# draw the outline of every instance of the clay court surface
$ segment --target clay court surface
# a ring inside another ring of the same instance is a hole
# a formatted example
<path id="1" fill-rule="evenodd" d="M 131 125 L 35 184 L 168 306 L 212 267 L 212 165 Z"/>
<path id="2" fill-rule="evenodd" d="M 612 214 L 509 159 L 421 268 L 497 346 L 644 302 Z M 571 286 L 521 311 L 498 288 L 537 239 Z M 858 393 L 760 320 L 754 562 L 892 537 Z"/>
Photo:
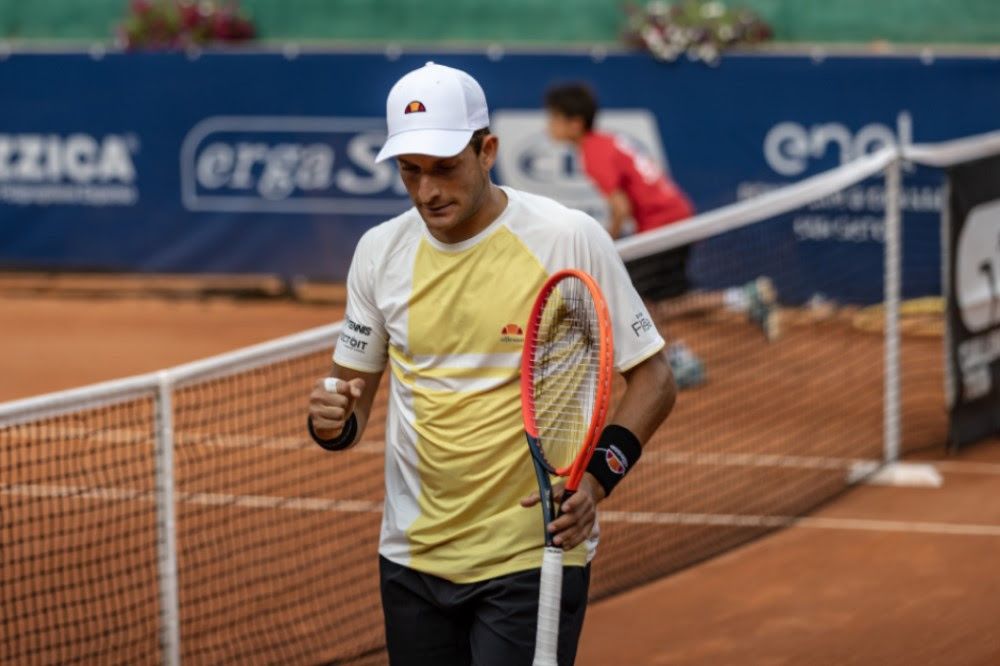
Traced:
<path id="1" fill-rule="evenodd" d="M 589 609 L 578 664 L 1000 664 L 1000 568 L 1000 442 L 979 445 L 958 456 L 945 456 L 939 337 L 904 340 L 904 445 L 909 457 L 936 461 L 945 481 L 942 488 L 848 487 L 844 480 L 852 460 L 879 458 L 881 438 L 881 340 L 840 320 L 814 321 L 803 314 L 778 345 L 769 346 L 740 323 L 720 315 L 672 322 L 669 333 L 687 340 L 707 360 L 709 383 L 682 394 L 674 415 L 652 443 L 644 463 L 606 506 L 602 549 L 594 566 L 594 590 L 604 597 Z M 182 639 L 192 663 L 219 663 L 235 640 L 252 641 L 275 627 L 255 628 L 255 609 L 288 620 L 283 653 L 305 663 L 329 660 L 323 627 L 306 626 L 343 566 L 363 573 L 337 593 L 349 595 L 338 641 L 351 642 L 350 656 L 366 655 L 378 640 L 378 611 L 371 597 L 377 518 L 380 427 L 367 434 L 354 471 L 370 480 L 329 489 L 329 458 L 309 447 L 294 430 L 306 403 L 273 405 L 266 395 L 241 407 L 240 414 L 274 408 L 290 425 L 284 440 L 265 429 L 236 437 L 205 431 L 221 408 L 211 396 L 240 394 L 225 384 L 183 391 L 177 398 L 178 429 L 192 433 L 178 452 L 181 499 L 180 569 L 182 577 Z M 162 368 L 338 320 L 339 305 L 222 298 L 72 297 L 23 291 L 0 296 L 1 401 Z M 128 446 L 91 452 L 103 457 L 90 473 L 55 441 L 44 440 L 30 449 L 17 439 L 15 454 L 0 453 L 19 472 L 4 482 L 37 489 L 3 537 L 40 549 L 57 544 L 62 555 L 48 555 L 53 577 L 73 587 L 73 576 L 101 579 L 100 565 L 66 566 L 80 540 L 69 531 L 53 536 L 50 507 L 73 512 L 83 499 L 38 495 L 37 488 L 129 487 L 129 501 L 108 502 L 115 524 L 134 541 L 137 563 L 128 570 L 135 580 L 117 591 L 131 606 L 115 615 L 126 625 L 115 629 L 129 651 L 155 662 L 156 590 L 141 580 L 155 570 L 155 556 L 147 546 L 155 527 L 143 499 L 151 481 L 137 471 L 150 461 L 128 458 Z M 70 620 L 88 611 L 46 603 L 53 581 L 32 579 L 39 591 L 20 595 L 48 614 Z M 326 362 L 320 355 L 288 375 L 284 397 L 302 390 Z M 310 548 L 332 543 L 343 551 L 303 579 Z M 45 635 L 3 637 L 43 661 Z M 353 502 L 330 535 L 330 520 L 314 502 Z M 300 503 L 280 513 L 246 503 L 277 495 Z M 268 559 L 241 561 L 241 545 L 261 545 L 258 534 L 266 534 Z M 737 520 L 745 516 L 794 518 L 805 513 L 806 519 L 775 530 L 775 524 Z M 259 588 L 248 605 L 233 603 L 233 581 Z M 115 440 L 145 442 L 148 436 L 116 427 Z M 71 518 L 77 529 L 102 516 L 81 510 Z M 148 404 L 128 408 L 137 425 L 148 419 Z M 245 504 L 211 504 L 221 493 Z M 19 612 L 16 627 L 30 626 L 27 612 Z M 101 642 L 100 636 L 78 636 L 85 643 Z M 319 645 L 296 652 L 291 645 Z"/>

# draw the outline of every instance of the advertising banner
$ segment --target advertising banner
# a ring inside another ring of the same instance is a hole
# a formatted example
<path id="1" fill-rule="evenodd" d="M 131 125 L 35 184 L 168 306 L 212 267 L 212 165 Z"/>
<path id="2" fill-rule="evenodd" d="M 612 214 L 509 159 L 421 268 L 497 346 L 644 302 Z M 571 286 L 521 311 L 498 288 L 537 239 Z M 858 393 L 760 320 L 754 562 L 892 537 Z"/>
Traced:
<path id="1" fill-rule="evenodd" d="M 603 217 L 603 203 L 585 179 L 572 152 L 547 140 L 541 103 L 546 88 L 556 82 L 587 81 L 603 105 L 598 124 L 623 134 L 663 167 L 704 211 L 794 182 L 891 143 L 939 141 L 994 129 L 1000 113 L 1000 59 L 730 55 L 716 68 L 697 63 L 662 64 L 640 54 L 505 54 L 312 53 L 88 54 L 12 54 L 0 61 L 0 268 L 249 273 L 343 280 L 354 246 L 364 231 L 409 207 L 393 164 L 375 164 L 374 157 L 384 138 L 385 96 L 396 78 L 430 60 L 470 71 L 485 88 L 501 149 L 496 181 L 547 195 Z M 759 229 L 798 255 L 799 270 L 780 286 L 783 300 L 802 301 L 818 292 L 845 302 L 872 303 L 881 299 L 883 183 L 875 179 Z M 904 297 L 940 292 L 939 216 L 942 176 L 934 170 L 913 170 L 904 174 Z M 767 271 L 758 258 L 735 252 L 722 239 L 699 246 L 691 264 L 695 285 L 722 287 Z"/>
<path id="2" fill-rule="evenodd" d="M 949 170 L 949 196 L 946 224 L 948 242 L 946 259 L 948 280 L 946 318 L 947 327 L 950 419 L 949 442 L 957 447 L 1000 433 L 1000 156 L 961 165 Z"/>

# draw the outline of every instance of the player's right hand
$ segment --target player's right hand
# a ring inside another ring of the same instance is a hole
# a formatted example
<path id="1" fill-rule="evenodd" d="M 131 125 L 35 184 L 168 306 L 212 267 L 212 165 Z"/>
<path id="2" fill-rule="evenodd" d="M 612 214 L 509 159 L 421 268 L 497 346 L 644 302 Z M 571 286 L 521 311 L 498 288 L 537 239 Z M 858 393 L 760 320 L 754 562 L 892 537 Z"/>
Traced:
<path id="1" fill-rule="evenodd" d="M 365 380 L 361 378 L 355 378 L 348 381 L 340 379 L 336 380 L 336 386 L 334 390 L 328 390 L 327 383 L 330 377 L 318 380 L 310 396 L 309 416 L 312 422 L 315 433 L 321 439 L 334 439 L 340 435 L 348 419 L 353 412 L 356 402 L 361 396 L 365 387 Z"/>

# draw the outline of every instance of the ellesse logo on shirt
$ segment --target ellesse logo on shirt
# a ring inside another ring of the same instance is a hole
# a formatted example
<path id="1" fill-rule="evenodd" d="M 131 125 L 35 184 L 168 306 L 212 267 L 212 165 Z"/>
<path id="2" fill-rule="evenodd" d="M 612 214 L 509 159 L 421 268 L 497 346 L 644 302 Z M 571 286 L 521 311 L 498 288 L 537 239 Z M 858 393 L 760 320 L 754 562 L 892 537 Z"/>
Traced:
<path id="1" fill-rule="evenodd" d="M 507 324 L 501 331 L 500 341 L 506 343 L 523 343 L 524 339 L 523 329 L 519 326 L 515 324 Z"/>

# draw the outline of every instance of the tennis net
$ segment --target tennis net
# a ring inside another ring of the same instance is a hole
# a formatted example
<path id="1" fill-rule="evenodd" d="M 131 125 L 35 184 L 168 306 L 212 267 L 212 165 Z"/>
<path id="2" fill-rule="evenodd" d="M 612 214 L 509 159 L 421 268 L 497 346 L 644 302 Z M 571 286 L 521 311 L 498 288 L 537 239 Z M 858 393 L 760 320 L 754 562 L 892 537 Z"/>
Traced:
<path id="1" fill-rule="evenodd" d="M 313 383 L 328 372 L 337 324 L 158 373 L 0 405 L 0 628 L 0 663 L 378 663 L 384 659 L 376 557 L 381 507 L 386 391 L 382 389 L 363 442 L 334 458 L 315 447 L 304 434 L 306 400 Z M 864 274 L 849 243 L 826 246 L 844 271 L 817 275 L 809 271 L 819 260 L 776 243 L 774 229 L 795 222 L 787 217 L 884 172 L 898 178 L 898 152 L 893 147 L 818 177 L 618 245 L 629 262 L 691 244 L 689 264 L 696 283 L 695 307 L 686 310 L 671 300 L 652 303 L 657 325 L 670 342 L 681 340 L 703 362 L 703 382 L 681 392 L 674 414 L 648 444 L 642 462 L 600 511 L 602 541 L 594 571 L 592 597 L 599 598 L 672 572 L 789 524 L 906 450 L 944 441 L 940 339 L 898 332 L 907 305 L 899 306 L 898 218 L 891 206 L 886 218 L 885 304 L 872 308 L 821 297 L 820 293 L 850 293 Z M 781 330 L 770 342 L 748 315 L 750 296 L 738 287 L 764 276 L 771 282 Z M 796 293 L 807 274 L 811 293 Z"/>

